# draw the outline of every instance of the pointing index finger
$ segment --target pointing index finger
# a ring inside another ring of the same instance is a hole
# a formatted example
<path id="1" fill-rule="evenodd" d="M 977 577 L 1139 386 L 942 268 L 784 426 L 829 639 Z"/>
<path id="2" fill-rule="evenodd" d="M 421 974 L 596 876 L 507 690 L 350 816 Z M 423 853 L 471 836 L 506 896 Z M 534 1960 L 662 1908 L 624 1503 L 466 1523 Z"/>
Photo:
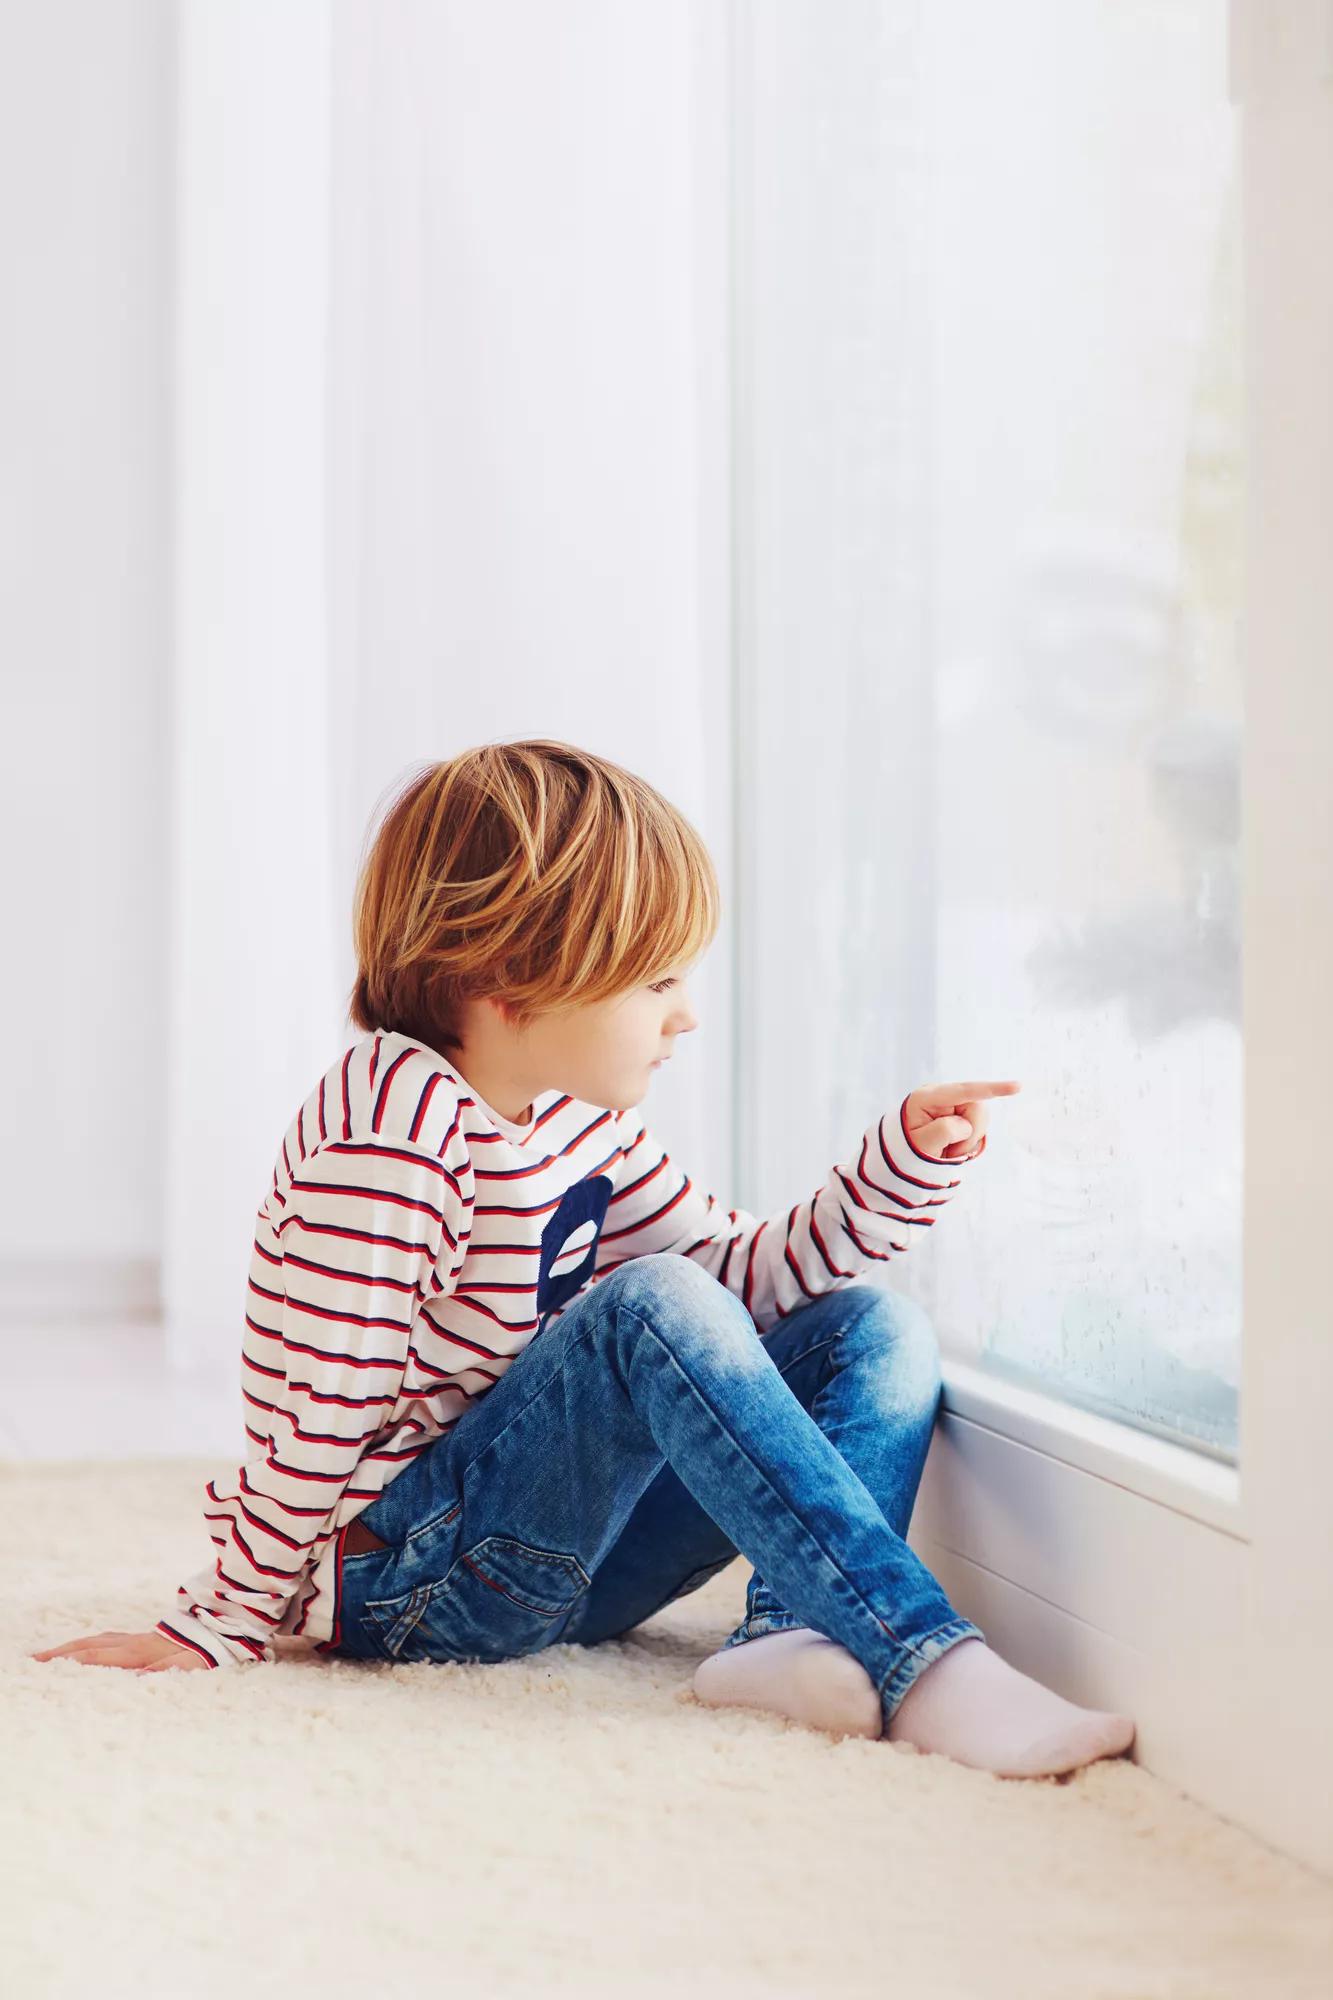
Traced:
<path id="1" fill-rule="evenodd" d="M 954 1093 L 960 1101 L 973 1100 L 1017 1093 L 1023 1087 L 1019 1081 L 999 1081 L 963 1082 L 941 1086 L 942 1091 Z"/>

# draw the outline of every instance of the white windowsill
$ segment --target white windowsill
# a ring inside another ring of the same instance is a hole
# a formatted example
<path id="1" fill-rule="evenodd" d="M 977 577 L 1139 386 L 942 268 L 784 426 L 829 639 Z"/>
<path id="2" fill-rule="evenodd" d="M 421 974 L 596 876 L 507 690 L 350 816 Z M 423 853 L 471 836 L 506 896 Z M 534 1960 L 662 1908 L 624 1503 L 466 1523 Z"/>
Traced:
<path id="1" fill-rule="evenodd" d="M 1244 1542 L 1250 1533 L 1242 1512 L 1238 1469 L 1200 1453 L 1004 1379 L 962 1359 L 943 1356 L 943 1409 L 1200 1521 Z"/>

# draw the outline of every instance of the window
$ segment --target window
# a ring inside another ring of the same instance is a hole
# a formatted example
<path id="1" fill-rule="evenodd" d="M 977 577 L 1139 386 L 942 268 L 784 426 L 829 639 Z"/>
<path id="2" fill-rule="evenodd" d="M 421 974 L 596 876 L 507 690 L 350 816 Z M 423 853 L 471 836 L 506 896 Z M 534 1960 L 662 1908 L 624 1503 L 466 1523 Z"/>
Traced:
<path id="1" fill-rule="evenodd" d="M 987 1160 L 933 1243 L 894 1268 L 892 1282 L 922 1298 L 955 1353 L 1231 1461 L 1237 1453 L 1241 1291 L 1240 606 L 1243 496 L 1237 111 L 1227 98 L 1225 6 L 1212 0 L 1155 10 L 1087 0 L 940 0 L 929 8 L 829 9 L 788 3 L 743 11 L 737 52 L 738 448 L 743 645 L 752 676 L 742 817 L 752 832 L 750 981 L 764 1016 L 748 1052 L 758 1204 L 772 1210 L 806 1186 L 811 1156 L 838 1159 L 894 1092 L 944 1078 L 1018 1077 L 1024 1093 L 993 1105 Z M 778 1087 L 795 1055 L 801 1089 Z"/>

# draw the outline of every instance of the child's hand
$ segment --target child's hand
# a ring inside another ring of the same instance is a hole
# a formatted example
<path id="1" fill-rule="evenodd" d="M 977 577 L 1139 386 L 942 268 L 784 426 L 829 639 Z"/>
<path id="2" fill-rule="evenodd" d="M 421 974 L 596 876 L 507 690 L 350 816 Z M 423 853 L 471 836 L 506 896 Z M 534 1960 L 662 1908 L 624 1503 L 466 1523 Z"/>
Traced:
<path id="1" fill-rule="evenodd" d="M 977 1157 L 985 1149 L 987 1114 L 985 1099 L 1017 1093 L 1022 1087 L 1018 1081 L 951 1083 L 925 1087 L 908 1095 L 902 1117 L 912 1144 L 929 1157 L 945 1161 Z"/>
<path id="2" fill-rule="evenodd" d="M 135 1633 L 107 1631 L 31 1654 L 32 1658 L 43 1661 L 57 1657 L 69 1657 L 89 1665 L 127 1668 L 142 1672 L 197 1668 L 207 1670 L 207 1662 L 159 1632 Z"/>

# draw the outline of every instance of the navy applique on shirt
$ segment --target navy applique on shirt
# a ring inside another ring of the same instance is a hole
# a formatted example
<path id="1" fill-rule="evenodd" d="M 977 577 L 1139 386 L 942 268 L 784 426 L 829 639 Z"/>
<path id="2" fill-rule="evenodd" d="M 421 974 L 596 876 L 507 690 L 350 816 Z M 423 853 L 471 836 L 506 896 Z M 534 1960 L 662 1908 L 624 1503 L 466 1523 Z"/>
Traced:
<path id="1" fill-rule="evenodd" d="M 605 1174 L 597 1174 L 577 1182 L 567 1190 L 542 1232 L 536 1300 L 540 1332 L 548 1314 L 572 1299 L 593 1272 L 600 1231 L 614 1186 Z"/>

